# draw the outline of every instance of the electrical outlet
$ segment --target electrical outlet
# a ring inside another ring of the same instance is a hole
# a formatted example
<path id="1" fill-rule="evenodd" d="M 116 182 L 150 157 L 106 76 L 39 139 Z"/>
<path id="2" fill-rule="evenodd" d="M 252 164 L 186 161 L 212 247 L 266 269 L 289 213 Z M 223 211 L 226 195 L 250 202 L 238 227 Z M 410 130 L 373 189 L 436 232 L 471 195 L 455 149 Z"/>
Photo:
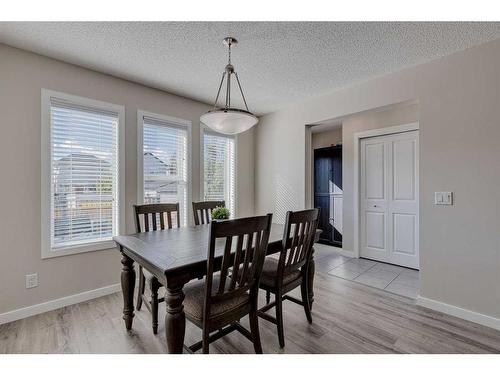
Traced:
<path id="1" fill-rule="evenodd" d="M 34 288 L 38 286 L 38 274 L 36 273 L 34 274 L 30 274 L 26 275 L 25 282 L 26 280 L 26 287 L 27 289 L 32 288 Z"/>

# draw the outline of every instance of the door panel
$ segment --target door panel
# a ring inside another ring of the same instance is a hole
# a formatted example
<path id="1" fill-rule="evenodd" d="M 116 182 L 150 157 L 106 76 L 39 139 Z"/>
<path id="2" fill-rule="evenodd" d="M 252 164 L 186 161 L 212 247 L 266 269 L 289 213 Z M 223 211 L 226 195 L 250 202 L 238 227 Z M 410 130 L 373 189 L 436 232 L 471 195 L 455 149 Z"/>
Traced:
<path id="1" fill-rule="evenodd" d="M 412 139 L 406 140 L 395 140 L 393 143 L 393 174 L 394 200 L 415 200 L 415 187 L 416 183 L 415 178 L 416 177 L 415 170 L 415 145 L 416 141 Z"/>
<path id="2" fill-rule="evenodd" d="M 381 212 L 374 212 L 366 211 L 366 247 L 370 248 L 374 248 L 385 251 L 385 213 Z"/>
<path id="3" fill-rule="evenodd" d="M 385 157 L 384 152 L 384 143 L 378 143 L 374 144 L 367 144 L 365 151 L 366 154 L 365 159 L 366 166 L 365 170 L 366 186 L 366 193 L 365 195 L 366 199 L 384 199 L 385 195 L 385 180 L 384 161 Z"/>
<path id="4" fill-rule="evenodd" d="M 419 268 L 419 244 L 418 237 L 419 233 L 418 212 L 418 131 L 414 131 L 392 135 L 361 139 L 360 168 L 360 255 L 364 257 L 414 268 Z"/>
<path id="5" fill-rule="evenodd" d="M 362 140 L 361 157 L 361 189 L 360 196 L 362 196 L 360 210 L 361 208 L 361 256 L 382 260 L 387 258 L 388 249 L 387 246 L 387 180 L 387 145 L 383 140 L 372 138 Z"/>
<path id="6" fill-rule="evenodd" d="M 415 255 L 416 251 L 416 244 L 415 240 L 416 228 L 416 216 L 411 214 L 405 214 L 395 213 L 393 216 L 394 232 L 394 252 L 399 253 L 411 255 Z"/>

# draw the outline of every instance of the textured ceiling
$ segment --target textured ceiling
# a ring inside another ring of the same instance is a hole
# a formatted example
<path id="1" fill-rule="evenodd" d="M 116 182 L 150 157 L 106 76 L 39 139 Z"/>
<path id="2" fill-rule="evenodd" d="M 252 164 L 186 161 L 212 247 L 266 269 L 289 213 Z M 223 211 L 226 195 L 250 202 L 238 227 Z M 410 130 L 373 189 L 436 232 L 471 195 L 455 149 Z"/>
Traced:
<path id="1" fill-rule="evenodd" d="M 233 52 L 233 63 L 239 75 L 250 109 L 258 114 L 268 113 L 310 97 L 325 94 L 345 86 L 446 55 L 500 37 L 500 23 L 410 23 L 324 22 L 320 23 L 300 22 L 204 22 L 200 23 L 192 22 L 128 22 L 56 23 L 0 22 L 0 42 L 161 89 L 212 104 L 227 59 L 226 50 L 220 40 L 229 35 L 236 37 L 240 42 Z"/>

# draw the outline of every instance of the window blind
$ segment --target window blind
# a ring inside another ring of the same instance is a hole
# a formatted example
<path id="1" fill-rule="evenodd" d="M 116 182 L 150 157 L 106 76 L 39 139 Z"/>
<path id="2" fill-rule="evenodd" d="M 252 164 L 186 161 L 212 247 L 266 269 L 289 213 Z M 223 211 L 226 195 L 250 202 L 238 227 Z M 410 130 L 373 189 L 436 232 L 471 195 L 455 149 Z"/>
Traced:
<path id="1" fill-rule="evenodd" d="M 118 113 L 87 107 L 57 99 L 51 97 L 50 107 L 51 143 L 50 147 L 51 161 L 51 247 L 56 248 L 108 240 L 118 233 Z"/>
<path id="2" fill-rule="evenodd" d="M 205 130 L 203 138 L 204 178 L 204 200 L 224 200 L 232 215 L 235 213 L 235 143 L 234 138 L 219 135 Z"/>
<path id="3" fill-rule="evenodd" d="M 144 115 L 143 120 L 143 159 L 144 203 L 175 203 L 179 202 L 180 206 L 181 225 L 187 225 L 188 199 L 188 132 L 186 126 L 184 126 L 150 117 Z M 175 216 L 173 226 L 177 225 Z"/>

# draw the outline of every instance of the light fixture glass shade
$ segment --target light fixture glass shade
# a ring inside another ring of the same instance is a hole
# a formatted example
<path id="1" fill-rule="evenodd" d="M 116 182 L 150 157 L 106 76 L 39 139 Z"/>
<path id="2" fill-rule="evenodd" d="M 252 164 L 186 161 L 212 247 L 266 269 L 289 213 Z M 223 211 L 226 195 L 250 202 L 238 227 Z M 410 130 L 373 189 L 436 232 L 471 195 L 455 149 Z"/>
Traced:
<path id="1" fill-rule="evenodd" d="M 215 109 L 207 112 L 200 117 L 201 122 L 213 130 L 220 133 L 231 135 L 241 133 L 249 129 L 258 123 L 258 118 L 250 112 L 238 109 L 232 109 Z"/>

